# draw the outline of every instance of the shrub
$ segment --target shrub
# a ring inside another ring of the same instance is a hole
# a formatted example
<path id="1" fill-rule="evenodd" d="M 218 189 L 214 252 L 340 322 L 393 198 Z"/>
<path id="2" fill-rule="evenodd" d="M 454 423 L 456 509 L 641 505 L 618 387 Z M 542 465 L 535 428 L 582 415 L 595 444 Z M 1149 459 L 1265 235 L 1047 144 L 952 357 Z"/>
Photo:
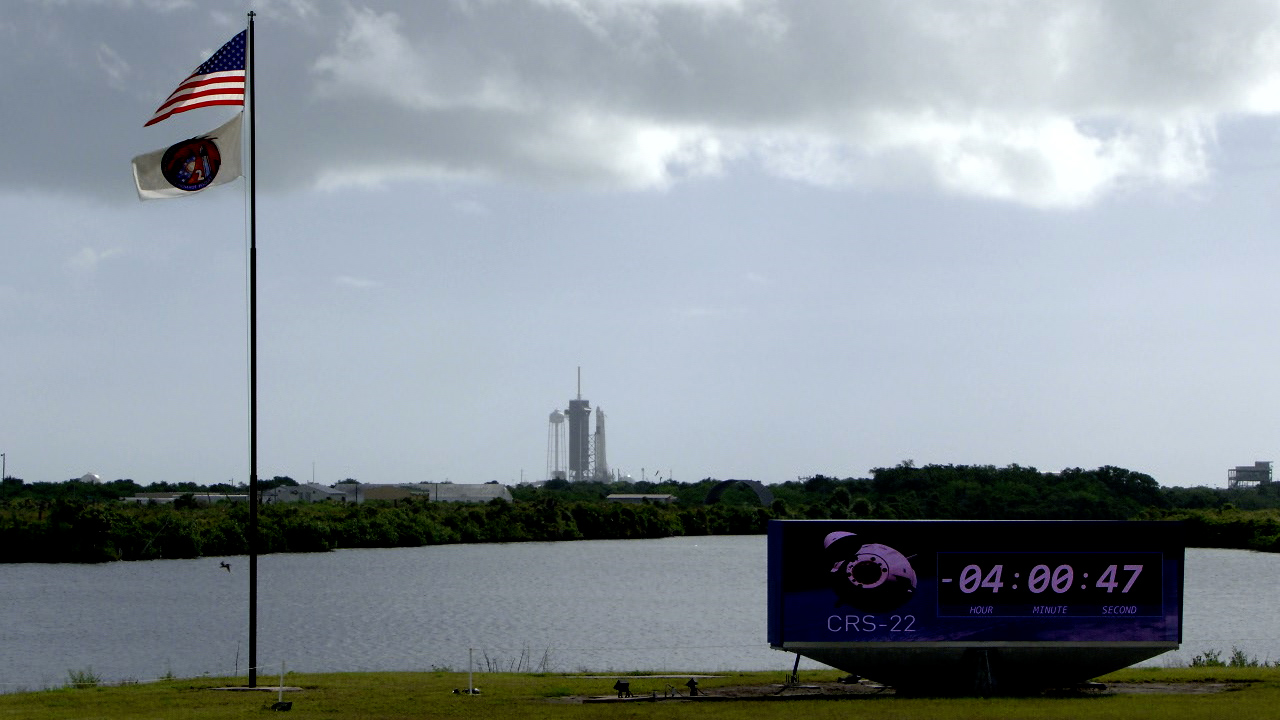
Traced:
<path id="1" fill-rule="evenodd" d="M 1203 654 L 1194 656 L 1191 661 L 1190 667 L 1225 667 L 1226 663 L 1220 659 L 1221 651 L 1213 650 L 1205 650 Z"/>
<path id="2" fill-rule="evenodd" d="M 80 670 L 74 669 L 68 671 L 68 678 L 67 687 L 74 689 L 80 689 L 97 687 L 101 683 L 102 677 L 94 672 L 90 666 Z"/>
<path id="3" fill-rule="evenodd" d="M 1229 667 L 1241 668 L 1246 667 L 1259 667 L 1260 664 L 1256 657 L 1249 658 L 1243 650 L 1233 646 L 1231 655 L 1227 663 Z"/>

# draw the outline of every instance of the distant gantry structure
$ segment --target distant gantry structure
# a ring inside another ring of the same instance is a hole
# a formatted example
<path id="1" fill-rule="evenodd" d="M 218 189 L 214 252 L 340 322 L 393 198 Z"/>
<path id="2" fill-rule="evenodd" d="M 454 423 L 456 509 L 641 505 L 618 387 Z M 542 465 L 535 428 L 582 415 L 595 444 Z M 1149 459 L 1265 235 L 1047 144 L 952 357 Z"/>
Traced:
<path id="1" fill-rule="evenodd" d="M 590 429 L 592 415 L 590 402 L 581 396 L 581 374 L 579 368 L 577 397 L 569 401 L 567 410 L 561 411 L 557 409 L 550 414 L 548 432 L 547 479 L 566 479 L 571 482 L 606 481 L 611 478 L 606 455 L 605 416 L 601 408 L 596 408 L 594 433 Z M 562 459 L 561 450 L 563 446 L 567 451 L 567 468 Z M 567 423 L 567 444 L 564 442 Z"/>
<path id="2" fill-rule="evenodd" d="M 1254 487 L 1272 482 L 1272 461 L 1257 461 L 1251 466 L 1239 466 L 1228 470 L 1228 489 L 1233 489 L 1241 487 Z"/>
<path id="3" fill-rule="evenodd" d="M 609 474 L 606 452 L 605 425 L 605 416 L 601 408 L 597 407 L 595 412 L 596 426 L 593 436 L 592 452 L 593 460 L 593 473 L 596 478 L 607 479 Z"/>

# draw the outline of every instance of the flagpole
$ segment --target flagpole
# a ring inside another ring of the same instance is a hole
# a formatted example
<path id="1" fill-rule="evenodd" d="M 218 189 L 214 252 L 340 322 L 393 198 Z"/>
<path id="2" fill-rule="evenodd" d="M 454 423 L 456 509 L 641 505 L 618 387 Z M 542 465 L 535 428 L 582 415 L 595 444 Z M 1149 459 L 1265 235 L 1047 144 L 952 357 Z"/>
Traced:
<path id="1" fill-rule="evenodd" d="M 248 687 L 257 687 L 257 576 L 258 520 L 257 405 L 257 319 L 256 274 L 256 112 L 254 66 L 256 55 L 254 47 L 254 11 L 249 11 L 247 39 L 248 51 L 247 66 L 248 84 L 249 143 L 249 353 L 250 434 L 249 563 L 249 598 Z"/>

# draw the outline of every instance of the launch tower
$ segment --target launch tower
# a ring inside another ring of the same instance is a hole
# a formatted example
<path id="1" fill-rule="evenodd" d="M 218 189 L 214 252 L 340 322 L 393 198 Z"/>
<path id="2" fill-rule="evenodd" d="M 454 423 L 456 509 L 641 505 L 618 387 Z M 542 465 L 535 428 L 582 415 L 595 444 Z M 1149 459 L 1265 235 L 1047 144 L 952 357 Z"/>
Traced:
<path id="1" fill-rule="evenodd" d="M 591 429 L 591 418 L 592 414 L 590 401 L 581 396 L 581 376 L 579 367 L 577 397 L 569 401 L 567 410 L 551 412 L 548 431 L 548 479 L 566 479 L 572 482 L 609 481 L 609 470 L 606 458 L 605 415 L 599 407 L 595 413 L 596 420 L 594 434 Z M 561 450 L 564 427 L 567 423 L 567 472 L 561 462 Z"/>

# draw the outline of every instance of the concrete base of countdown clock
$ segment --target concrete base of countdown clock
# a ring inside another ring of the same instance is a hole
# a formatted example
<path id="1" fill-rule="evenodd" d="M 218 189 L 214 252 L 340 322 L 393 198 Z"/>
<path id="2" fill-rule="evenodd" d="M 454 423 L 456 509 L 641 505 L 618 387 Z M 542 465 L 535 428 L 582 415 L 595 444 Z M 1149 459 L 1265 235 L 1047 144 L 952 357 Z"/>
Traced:
<path id="1" fill-rule="evenodd" d="M 1098 643 L 994 642 L 969 644 L 865 643 L 820 646 L 806 643 L 774 648 L 792 652 L 841 670 L 891 686 L 901 692 L 926 695 L 975 695 L 1014 694 L 1041 689 L 1074 685 L 1179 648 L 1177 643 Z"/>

